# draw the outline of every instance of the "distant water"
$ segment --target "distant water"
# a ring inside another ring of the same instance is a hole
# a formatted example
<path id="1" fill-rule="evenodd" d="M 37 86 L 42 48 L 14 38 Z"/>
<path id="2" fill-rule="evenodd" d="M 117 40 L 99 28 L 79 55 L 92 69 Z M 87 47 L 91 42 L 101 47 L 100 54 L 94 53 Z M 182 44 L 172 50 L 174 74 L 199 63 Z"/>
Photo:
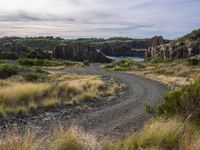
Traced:
<path id="1" fill-rule="evenodd" d="M 144 58 L 140 57 L 136 57 L 124 56 L 114 57 L 116 56 L 105 56 L 108 58 L 114 60 L 129 60 L 140 61 L 138 62 L 144 61 Z"/>

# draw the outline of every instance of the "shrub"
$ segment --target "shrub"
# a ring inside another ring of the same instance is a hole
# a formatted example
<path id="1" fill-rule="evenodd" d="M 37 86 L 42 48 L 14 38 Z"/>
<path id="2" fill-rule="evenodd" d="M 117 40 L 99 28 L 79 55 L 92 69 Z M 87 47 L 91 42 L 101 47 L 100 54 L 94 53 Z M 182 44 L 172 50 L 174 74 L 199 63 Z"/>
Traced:
<path id="1" fill-rule="evenodd" d="M 20 65 L 29 66 L 57 66 L 62 65 L 65 63 L 58 61 L 53 61 L 45 59 L 40 59 L 34 58 L 36 59 L 28 58 L 21 58 L 17 60 Z"/>
<path id="2" fill-rule="evenodd" d="M 104 69 L 109 70 L 120 71 L 127 70 L 140 69 L 145 68 L 145 65 L 140 62 L 138 62 L 131 60 L 119 60 L 121 61 L 116 61 L 110 64 L 105 65 L 104 68 Z"/>
<path id="3" fill-rule="evenodd" d="M 31 58 L 44 59 L 51 59 L 52 56 L 50 55 L 52 54 L 47 51 L 41 50 L 28 50 L 25 55 L 26 55 L 27 58 Z"/>
<path id="4" fill-rule="evenodd" d="M 150 59 L 150 63 L 161 63 L 165 60 L 163 58 L 159 57 L 153 57 Z"/>
<path id="5" fill-rule="evenodd" d="M 0 65 L 0 78 L 3 78 L 4 79 L 16 74 L 17 74 L 18 70 L 18 68 L 16 66 L 7 64 L 2 64 L 4 65 Z"/>
<path id="6" fill-rule="evenodd" d="M 178 114 L 184 117 L 189 117 L 187 116 L 191 115 L 195 118 L 199 116 L 200 116 L 200 79 L 197 79 L 195 82 L 188 85 L 179 90 L 172 90 L 166 93 L 164 97 L 165 102 L 162 104 L 155 107 L 155 111 L 160 115 L 160 114 L 173 115 Z"/>
<path id="7" fill-rule="evenodd" d="M 25 73 L 21 73 L 22 77 L 27 81 L 44 81 L 49 78 L 47 77 L 49 76 L 40 73 L 32 72 L 23 72 Z"/>
<path id="8" fill-rule="evenodd" d="M 187 60 L 188 64 L 189 65 L 193 66 L 194 65 L 198 65 L 200 61 L 199 59 L 195 58 L 190 58 Z"/>
<path id="9" fill-rule="evenodd" d="M 12 52 L 8 52 L 10 51 L 6 52 L 1 52 L 0 54 L 0 58 L 3 59 L 13 59 L 14 60 L 18 58 L 18 55 L 16 53 Z"/>

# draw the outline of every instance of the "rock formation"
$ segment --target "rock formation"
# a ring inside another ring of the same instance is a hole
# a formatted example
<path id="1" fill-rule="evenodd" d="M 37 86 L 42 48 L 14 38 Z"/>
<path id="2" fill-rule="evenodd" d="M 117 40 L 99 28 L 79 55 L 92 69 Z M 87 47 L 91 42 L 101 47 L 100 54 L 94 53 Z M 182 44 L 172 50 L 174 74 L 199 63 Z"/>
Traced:
<path id="1" fill-rule="evenodd" d="M 53 55 L 55 58 L 62 59 L 66 59 L 76 61 L 81 61 L 88 60 L 90 62 L 99 62 L 101 63 L 110 62 L 111 60 L 107 58 L 99 51 L 97 51 L 95 47 L 89 44 L 80 42 L 75 42 L 77 43 L 70 43 L 66 45 L 56 46 L 56 47 L 53 51 Z"/>
<path id="2" fill-rule="evenodd" d="M 144 57 L 145 52 L 149 45 L 149 40 L 134 40 L 132 41 L 127 41 L 109 42 L 99 43 L 95 43 L 95 47 L 96 47 L 101 50 L 100 51 L 109 56 L 129 56 L 140 57 Z"/>
<path id="3" fill-rule="evenodd" d="M 155 38 L 151 40 L 154 41 L 158 41 L 154 43 L 153 44 L 153 45 L 149 47 L 145 54 L 147 58 L 156 56 L 160 57 L 164 59 L 172 59 L 185 58 L 193 56 L 198 55 L 200 54 L 200 38 L 198 38 L 194 40 L 187 40 L 182 43 L 178 42 L 174 42 L 168 43 L 158 40 L 161 38 L 157 39 L 154 37 Z"/>
<path id="4" fill-rule="evenodd" d="M 56 47 L 53 51 L 53 56 L 56 58 L 73 60 L 78 61 L 88 60 L 91 62 L 107 62 L 111 61 L 105 56 L 127 56 L 144 57 L 145 52 L 148 47 L 149 43 L 149 40 L 132 40 L 130 41 L 116 41 L 96 42 L 73 42 L 60 46 L 56 46 Z"/>

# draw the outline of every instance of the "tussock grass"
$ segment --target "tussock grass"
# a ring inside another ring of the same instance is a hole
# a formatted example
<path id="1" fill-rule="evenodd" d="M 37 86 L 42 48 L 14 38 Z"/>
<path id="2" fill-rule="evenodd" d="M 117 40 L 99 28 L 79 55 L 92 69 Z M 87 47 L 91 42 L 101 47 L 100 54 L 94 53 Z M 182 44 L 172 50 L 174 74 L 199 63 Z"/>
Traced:
<path id="1" fill-rule="evenodd" d="M 94 136 L 90 134 L 86 133 L 80 129 L 79 129 L 76 127 L 72 127 L 66 131 L 63 127 L 61 125 L 54 131 L 52 144 L 50 145 L 50 149 L 59 150 L 93 150 L 98 150 L 100 149 L 100 145 L 97 142 L 95 136 Z"/>
<path id="2" fill-rule="evenodd" d="M 36 83 L 38 84 L 30 83 L 25 83 L 21 84 L 19 83 L 12 86 L 6 87 L 0 89 L 0 102 L 3 103 L 13 105 L 19 103 L 26 103 L 27 101 L 27 100 L 31 99 L 35 101 L 38 99 L 39 99 L 51 88 L 50 84 L 44 83 Z"/>
<path id="3" fill-rule="evenodd" d="M 52 107 L 58 105 L 60 102 L 61 101 L 57 98 L 47 98 L 43 100 L 43 106 L 46 107 Z"/>
<path id="4" fill-rule="evenodd" d="M 50 91 L 51 87 L 51 85 L 46 83 L 12 83 L 14 84 L 9 84 L 3 88 L 0 89 L 0 115 L 3 115 L 7 113 L 23 113 L 31 109 L 36 109 L 37 107 L 37 103 Z"/>
<path id="5" fill-rule="evenodd" d="M 107 89 L 106 83 L 99 78 L 100 77 L 90 76 L 86 77 L 86 76 L 81 77 L 83 78 L 74 79 L 74 78 L 68 81 L 60 82 L 60 84 L 58 86 L 58 93 L 62 93 L 61 94 L 64 98 L 65 96 L 67 100 L 74 101 L 74 100 L 78 102 L 78 101 L 82 101 L 86 100 L 95 99 L 103 95 Z"/>
<path id="6" fill-rule="evenodd" d="M 13 79 L 0 80 L 0 95 L 0 115 L 4 115 L 10 113 L 14 113 L 14 114 L 27 112 L 27 111 L 36 109 L 39 107 L 52 107 L 61 104 L 69 102 L 75 102 L 77 103 L 83 101 L 91 100 L 95 100 L 102 96 L 107 95 L 108 91 L 113 91 L 109 93 L 114 95 L 115 89 L 120 88 L 117 84 L 113 83 L 106 83 L 98 76 L 86 75 L 64 74 L 55 74 L 51 79 L 51 83 L 41 82 L 27 82 L 23 80 L 22 81 Z"/>
<path id="7" fill-rule="evenodd" d="M 105 150 L 136 150 L 140 148 L 142 148 L 150 150 L 174 150 L 180 149 L 183 150 L 187 150 L 191 149 L 194 150 L 198 150 L 200 147 L 199 142 L 200 138 L 200 134 L 197 128 L 193 128 L 191 129 L 188 122 L 183 122 L 183 120 L 177 118 L 169 119 L 160 119 L 156 118 L 158 119 L 153 119 L 146 123 L 142 130 L 137 133 L 134 133 L 125 139 L 114 144 L 113 143 L 109 143 L 102 148 Z"/>
<path id="8" fill-rule="evenodd" d="M 5 136 L 1 144 L 0 145 L 0 149 L 3 150 L 37 150 L 41 149 L 42 145 L 42 141 L 44 141 L 40 139 L 40 140 L 41 141 L 37 140 L 35 133 L 29 130 L 27 130 L 24 134 L 20 134 L 17 132 L 8 132 Z"/>

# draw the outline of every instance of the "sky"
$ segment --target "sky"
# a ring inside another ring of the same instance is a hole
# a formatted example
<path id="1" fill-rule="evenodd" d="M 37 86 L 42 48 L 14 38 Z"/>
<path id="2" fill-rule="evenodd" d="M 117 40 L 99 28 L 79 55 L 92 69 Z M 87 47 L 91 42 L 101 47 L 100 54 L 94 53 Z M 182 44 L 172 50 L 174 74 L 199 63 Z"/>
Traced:
<path id="1" fill-rule="evenodd" d="M 115 37 L 148 38 L 156 35 L 161 35 L 169 39 L 174 39 L 192 31 L 192 30 L 200 28 L 200 0 L 0 0 L 0 37 L 5 36 L 58 36 L 66 38 L 93 37 L 100 37 L 104 38 Z"/>

